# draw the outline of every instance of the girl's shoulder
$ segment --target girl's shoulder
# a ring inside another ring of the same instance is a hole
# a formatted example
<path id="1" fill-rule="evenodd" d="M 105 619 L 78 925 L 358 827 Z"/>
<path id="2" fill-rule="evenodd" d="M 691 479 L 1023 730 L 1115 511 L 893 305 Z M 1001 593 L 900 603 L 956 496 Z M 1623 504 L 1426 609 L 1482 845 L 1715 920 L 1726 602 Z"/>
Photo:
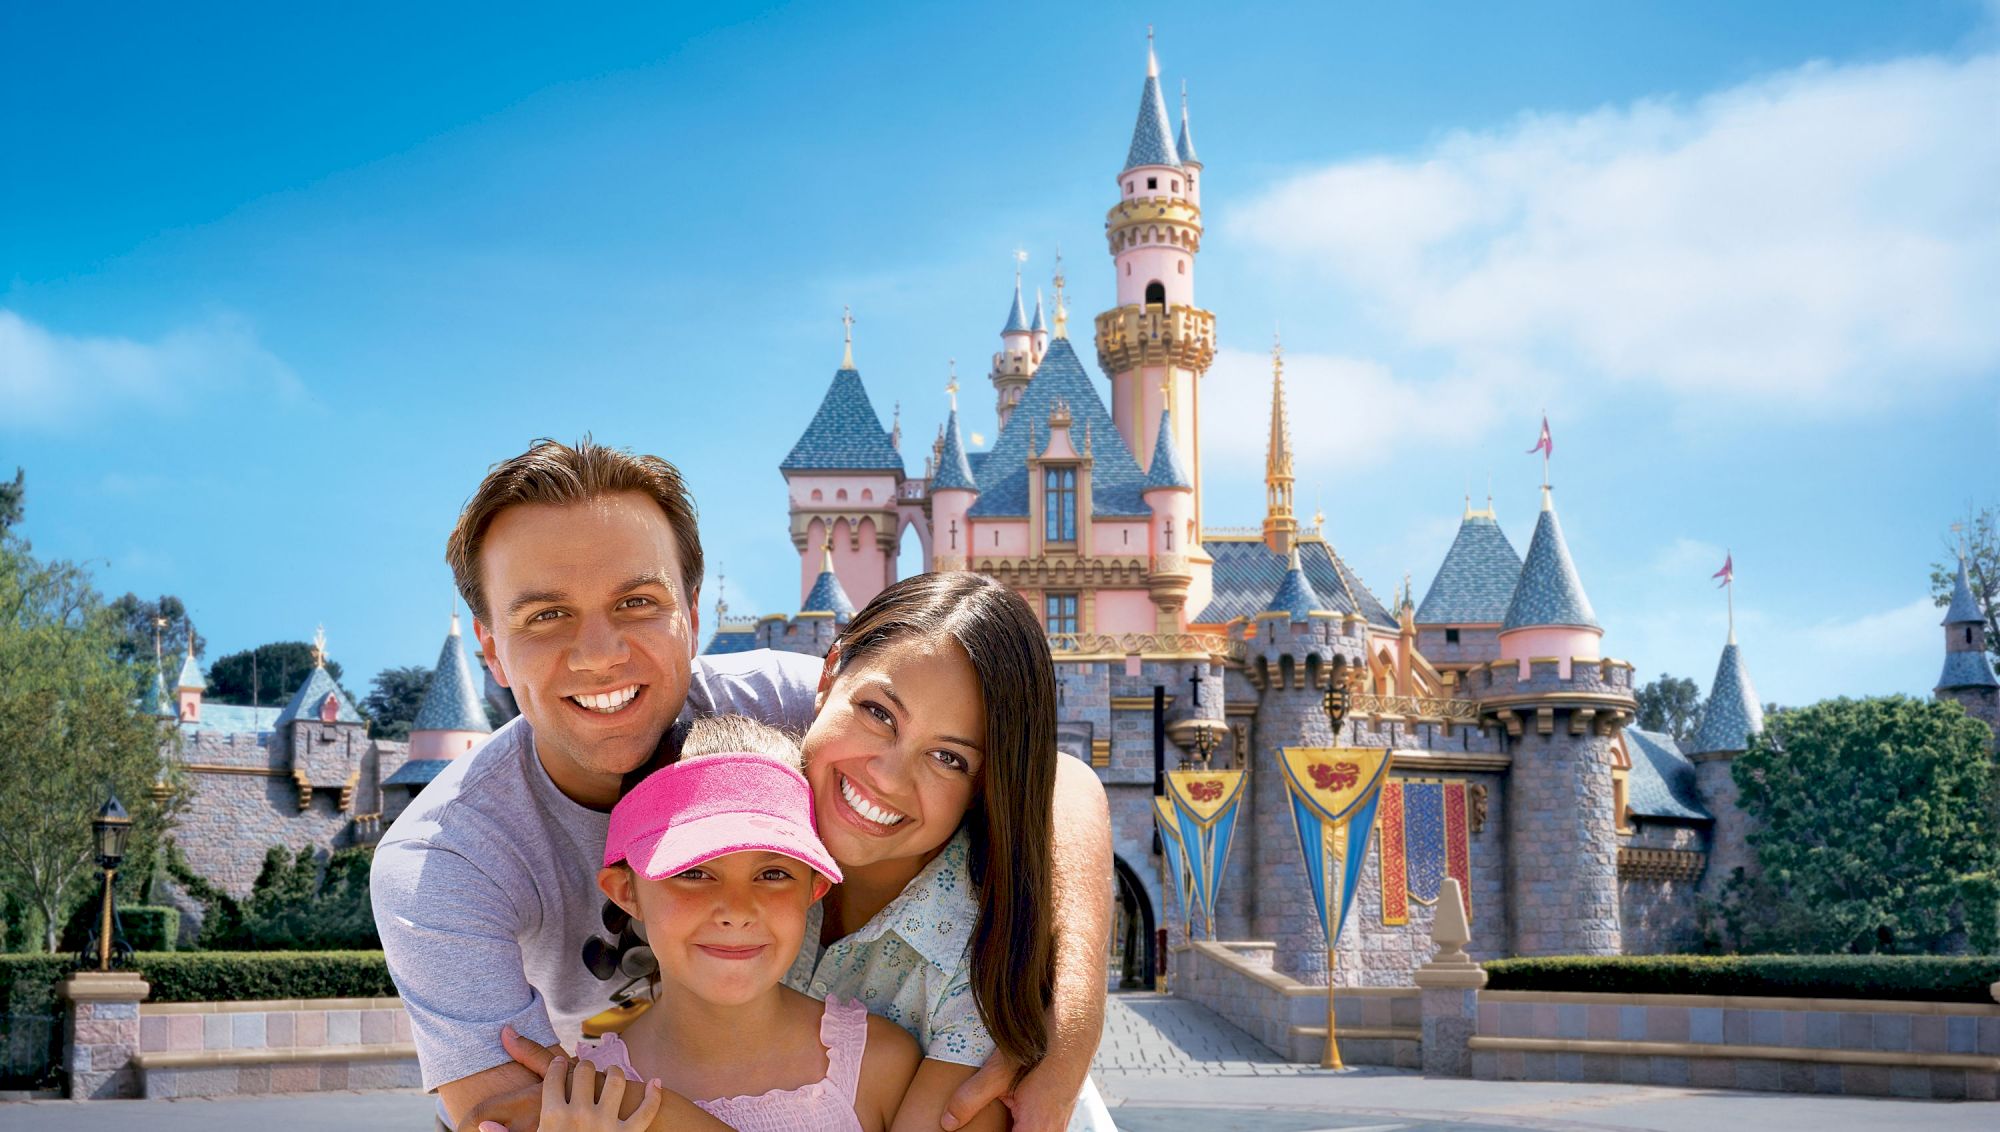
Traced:
<path id="1" fill-rule="evenodd" d="M 877 1015 L 866 1014 L 866 1045 L 854 1098 L 855 1113 L 865 1128 L 887 1128 L 892 1121 L 922 1060 L 922 1053 L 914 1037 L 899 1025 Z"/>

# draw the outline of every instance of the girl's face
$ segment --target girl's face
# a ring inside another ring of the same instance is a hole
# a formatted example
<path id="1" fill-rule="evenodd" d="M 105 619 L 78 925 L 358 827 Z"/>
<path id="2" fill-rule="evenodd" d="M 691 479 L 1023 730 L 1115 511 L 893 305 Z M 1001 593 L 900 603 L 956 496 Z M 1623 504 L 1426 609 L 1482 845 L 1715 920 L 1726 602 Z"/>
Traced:
<path id="1" fill-rule="evenodd" d="M 643 923 L 663 981 L 715 1005 L 738 1006 L 777 986 L 797 956 L 805 931 L 807 910 L 826 891 L 827 883 L 811 867 L 791 857 L 769 851 L 744 851 L 719 857 L 671 877 L 651 880 L 622 865 L 601 870 L 598 883 L 607 896 Z"/>
<path id="2" fill-rule="evenodd" d="M 930 860 L 958 828 L 975 795 L 984 759 L 985 707 L 977 675 L 962 647 L 948 637 L 939 640 L 889 643 L 832 677 L 833 657 L 822 680 L 818 713 L 803 742 L 807 777 L 812 787 L 820 837 L 843 869 L 894 860 Z"/>

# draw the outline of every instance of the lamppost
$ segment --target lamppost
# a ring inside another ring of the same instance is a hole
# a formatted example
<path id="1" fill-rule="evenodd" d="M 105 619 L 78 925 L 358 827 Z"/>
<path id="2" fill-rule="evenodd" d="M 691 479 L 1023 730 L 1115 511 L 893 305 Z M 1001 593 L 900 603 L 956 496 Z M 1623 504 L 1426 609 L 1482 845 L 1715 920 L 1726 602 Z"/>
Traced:
<path id="1" fill-rule="evenodd" d="M 94 964 L 99 971 L 108 972 L 116 965 L 121 965 L 130 957 L 131 949 L 124 939 L 114 908 L 113 883 L 131 831 L 132 821 L 114 794 L 110 795 L 92 822 L 97 861 L 103 872 L 101 911 L 98 925 L 92 932 L 79 959 L 84 966 Z"/>
<path id="2" fill-rule="evenodd" d="M 1341 665 L 1337 671 L 1329 676 L 1322 704 L 1330 725 L 1332 744 L 1339 745 L 1341 727 L 1352 705 L 1353 695 L 1361 674 L 1359 665 Z M 1321 1068 L 1344 1069 L 1336 1039 L 1335 983 L 1334 976 L 1339 913 L 1330 898 L 1326 913 L 1329 924 L 1327 943 L 1327 1011 L 1326 1040 Z"/>

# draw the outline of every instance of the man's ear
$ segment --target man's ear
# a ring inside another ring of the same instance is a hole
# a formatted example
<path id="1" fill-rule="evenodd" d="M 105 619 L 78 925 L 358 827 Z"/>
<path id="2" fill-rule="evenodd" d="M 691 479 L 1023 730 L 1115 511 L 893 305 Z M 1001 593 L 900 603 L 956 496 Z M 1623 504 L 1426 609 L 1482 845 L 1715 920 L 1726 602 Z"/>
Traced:
<path id="1" fill-rule="evenodd" d="M 689 627 L 690 657 L 699 655 L 701 647 L 700 620 L 700 589 L 698 584 L 691 592 L 685 610 Z"/>
<path id="2" fill-rule="evenodd" d="M 598 887 L 612 901 L 636 920 L 641 920 L 636 894 L 635 874 L 630 867 L 621 863 L 600 869 L 597 879 Z"/>
<path id="3" fill-rule="evenodd" d="M 473 620 L 475 636 L 488 669 L 492 674 L 496 683 L 503 687 L 511 687 L 501 663 L 497 650 L 497 640 L 489 628 L 476 616 Z"/>
<path id="4" fill-rule="evenodd" d="M 816 690 L 814 712 L 816 716 L 823 707 L 839 666 L 840 658 L 840 646 L 836 643 L 829 650 L 825 658 Z"/>

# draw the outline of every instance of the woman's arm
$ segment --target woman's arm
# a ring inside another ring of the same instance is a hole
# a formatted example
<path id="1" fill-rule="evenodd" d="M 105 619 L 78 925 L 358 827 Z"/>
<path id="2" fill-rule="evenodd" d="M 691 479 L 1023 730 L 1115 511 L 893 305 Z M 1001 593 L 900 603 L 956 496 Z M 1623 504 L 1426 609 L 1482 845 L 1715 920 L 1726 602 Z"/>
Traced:
<path id="1" fill-rule="evenodd" d="M 1060 1132 L 1066 1125 L 1102 1035 L 1113 885 L 1110 818 L 1104 788 L 1093 770 L 1077 758 L 1059 755 L 1054 798 L 1053 893 L 1055 948 L 1054 996 L 1050 1012 L 1049 1051 L 1044 1060 L 1015 1085 L 1017 1065 L 998 1051 L 953 1094 L 942 1127 L 950 1131 L 964 1128 L 969 1117 L 1010 1092 L 1014 1127 L 1022 1132 Z"/>
<path id="2" fill-rule="evenodd" d="M 941 1127 L 951 1127 L 966 1132 L 1006 1132 L 1011 1126 L 1007 1107 L 994 1100 L 956 1124 L 945 1124 L 947 1102 L 955 1101 L 954 1091 L 971 1078 L 978 1067 L 945 1062 L 927 1058 L 920 1063 L 891 1125 L 892 1132 L 936 1132 Z"/>

